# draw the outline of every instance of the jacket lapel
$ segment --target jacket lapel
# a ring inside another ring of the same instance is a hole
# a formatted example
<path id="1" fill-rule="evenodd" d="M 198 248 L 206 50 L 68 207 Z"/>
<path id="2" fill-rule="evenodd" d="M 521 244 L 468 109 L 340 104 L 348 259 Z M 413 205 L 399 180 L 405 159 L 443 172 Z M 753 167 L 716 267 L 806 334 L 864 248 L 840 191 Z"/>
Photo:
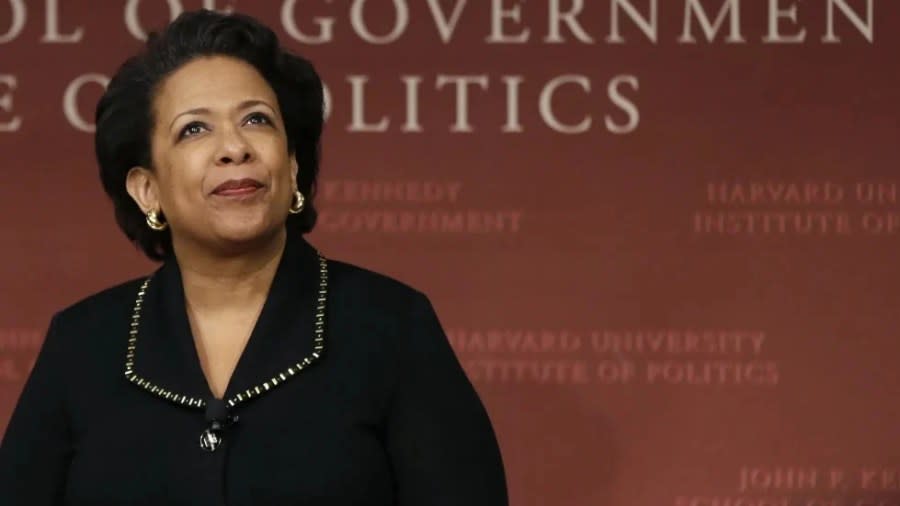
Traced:
<path id="1" fill-rule="evenodd" d="M 226 400 L 247 389 L 259 385 L 308 356 L 313 350 L 314 315 L 319 275 L 317 252 L 300 234 L 289 231 L 284 251 L 262 310 L 236 366 L 225 393 Z M 173 256 L 154 274 L 147 291 L 142 308 L 135 360 L 135 370 L 138 375 L 161 387 L 179 394 L 208 400 L 212 394 L 202 370 L 187 316 L 183 286 L 179 267 Z"/>
<path id="2" fill-rule="evenodd" d="M 289 232 L 284 252 L 260 315 L 226 389 L 225 398 L 231 398 L 238 393 L 259 385 L 310 355 L 314 348 L 314 330 L 316 298 L 319 284 L 319 265 L 317 252 L 299 233 L 293 234 Z"/>

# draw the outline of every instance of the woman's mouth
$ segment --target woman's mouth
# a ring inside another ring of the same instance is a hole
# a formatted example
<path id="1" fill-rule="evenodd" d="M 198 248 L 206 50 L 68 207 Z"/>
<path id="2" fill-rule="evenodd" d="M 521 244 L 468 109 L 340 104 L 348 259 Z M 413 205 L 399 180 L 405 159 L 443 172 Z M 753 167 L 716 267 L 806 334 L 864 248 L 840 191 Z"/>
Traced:
<path id="1" fill-rule="evenodd" d="M 265 185 L 255 179 L 245 178 L 243 179 L 234 179 L 226 181 L 216 187 L 212 193 L 219 196 L 230 197 L 248 196 L 254 194 Z"/>

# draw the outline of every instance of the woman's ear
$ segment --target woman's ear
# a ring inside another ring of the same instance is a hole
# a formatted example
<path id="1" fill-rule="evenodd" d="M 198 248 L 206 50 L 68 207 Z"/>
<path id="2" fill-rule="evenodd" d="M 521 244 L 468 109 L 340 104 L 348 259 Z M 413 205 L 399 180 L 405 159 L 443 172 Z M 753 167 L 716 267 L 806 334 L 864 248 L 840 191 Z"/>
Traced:
<path id="1" fill-rule="evenodd" d="M 297 181 L 298 175 L 299 167 L 298 163 L 296 159 L 296 154 L 291 154 L 290 158 L 291 164 L 291 172 L 292 186 L 295 192 L 299 189 Z"/>
<path id="2" fill-rule="evenodd" d="M 130 169 L 126 177 L 126 189 L 128 193 L 137 204 L 143 213 L 153 210 L 158 212 L 162 211 L 159 205 L 159 200 L 156 183 L 153 172 L 143 167 L 135 166 Z"/>

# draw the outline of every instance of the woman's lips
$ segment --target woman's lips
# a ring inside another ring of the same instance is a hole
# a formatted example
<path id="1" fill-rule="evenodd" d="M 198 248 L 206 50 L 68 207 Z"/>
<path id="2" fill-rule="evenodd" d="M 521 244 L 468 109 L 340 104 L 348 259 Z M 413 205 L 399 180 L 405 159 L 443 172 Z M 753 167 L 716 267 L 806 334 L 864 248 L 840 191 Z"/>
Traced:
<path id="1" fill-rule="evenodd" d="M 254 179 L 244 178 L 245 179 L 233 180 L 229 180 L 222 183 L 213 190 L 213 194 L 223 196 L 243 196 L 252 194 L 263 187 L 262 183 Z"/>
<path id="2" fill-rule="evenodd" d="M 232 196 L 245 195 L 253 193 L 257 191 L 260 187 L 248 186 L 237 188 L 216 191 L 215 193 L 216 195 L 225 196 Z"/>

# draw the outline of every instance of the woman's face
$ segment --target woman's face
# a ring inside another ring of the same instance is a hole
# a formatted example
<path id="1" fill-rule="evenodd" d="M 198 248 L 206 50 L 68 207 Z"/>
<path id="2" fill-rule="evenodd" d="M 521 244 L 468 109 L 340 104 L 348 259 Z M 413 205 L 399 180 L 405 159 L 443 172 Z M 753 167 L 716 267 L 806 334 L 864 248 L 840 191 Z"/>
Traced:
<path id="1" fill-rule="evenodd" d="M 145 212 L 150 209 L 161 210 L 170 227 L 175 244 L 186 243 L 219 249 L 227 249 L 266 237 L 282 228 L 296 187 L 297 160 L 288 153 L 286 134 L 275 93 L 261 75 L 250 65 L 240 60 L 222 56 L 197 58 L 179 68 L 164 80 L 153 101 L 155 123 L 151 137 L 153 170 L 137 167 L 129 173 L 128 190 Z"/>

